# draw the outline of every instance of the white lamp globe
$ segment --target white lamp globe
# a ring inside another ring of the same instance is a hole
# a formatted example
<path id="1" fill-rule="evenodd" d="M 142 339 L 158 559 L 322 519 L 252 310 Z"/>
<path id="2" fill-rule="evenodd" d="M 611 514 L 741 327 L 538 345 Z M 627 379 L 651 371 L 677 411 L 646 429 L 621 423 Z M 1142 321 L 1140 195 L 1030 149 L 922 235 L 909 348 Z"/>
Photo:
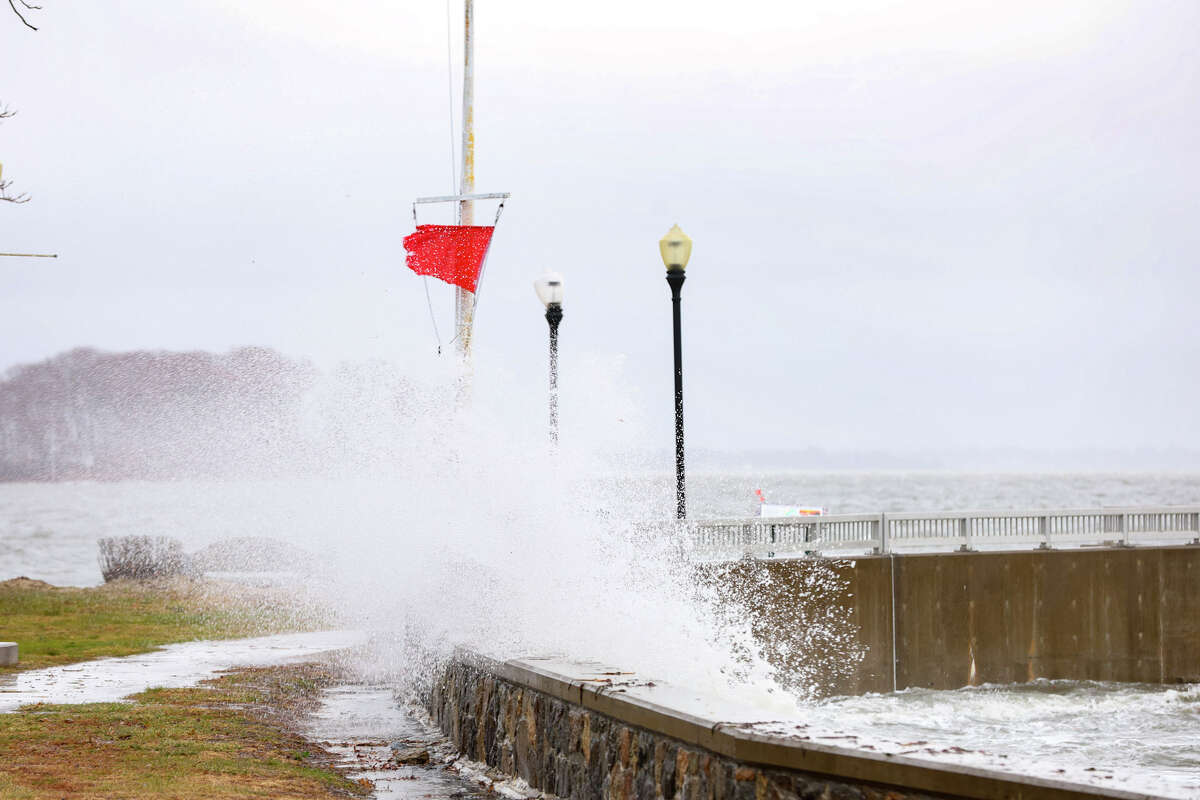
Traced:
<path id="1" fill-rule="evenodd" d="M 547 307 L 553 304 L 561 305 L 563 300 L 563 279 L 560 273 L 548 271 L 534 282 L 534 287 L 540 301 Z"/>

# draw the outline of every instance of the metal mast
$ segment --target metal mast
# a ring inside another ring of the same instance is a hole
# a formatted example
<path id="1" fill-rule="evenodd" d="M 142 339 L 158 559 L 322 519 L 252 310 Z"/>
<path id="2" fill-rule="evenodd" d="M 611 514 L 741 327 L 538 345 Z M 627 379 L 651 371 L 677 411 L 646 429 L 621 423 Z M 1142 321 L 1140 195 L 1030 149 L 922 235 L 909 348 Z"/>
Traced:
<path id="1" fill-rule="evenodd" d="M 474 194 L 475 176 L 473 108 L 473 0 L 464 0 L 465 12 L 462 132 L 462 161 L 460 195 Z M 474 293 L 461 288 L 456 288 L 455 316 L 458 354 L 463 364 L 469 364 L 471 356 L 471 340 L 473 329 Z M 462 200 L 459 204 L 458 221 L 460 225 L 474 225 L 473 200 Z"/>

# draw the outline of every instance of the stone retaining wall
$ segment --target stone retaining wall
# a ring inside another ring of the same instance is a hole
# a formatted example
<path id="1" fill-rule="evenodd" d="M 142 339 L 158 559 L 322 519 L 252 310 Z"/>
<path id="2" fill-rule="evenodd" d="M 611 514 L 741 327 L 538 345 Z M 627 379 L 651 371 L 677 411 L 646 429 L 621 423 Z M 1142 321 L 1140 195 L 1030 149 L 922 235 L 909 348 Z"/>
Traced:
<path id="1" fill-rule="evenodd" d="M 1146 796 L 953 766 L 941 767 L 908 759 L 782 739 L 695 717 L 657 705 L 648 699 L 625 696 L 611 686 L 591 685 L 538 669 L 532 662 L 494 662 L 469 656 L 450 663 L 433 686 L 428 703 L 432 717 L 464 756 L 521 779 L 543 792 L 574 800 L 903 800 L 922 798 L 964 798 L 1077 800 L 1092 797 L 1129 798 Z"/>
<path id="2" fill-rule="evenodd" d="M 762 769 L 734 761 L 569 704 L 544 694 L 500 679 L 477 668 L 459 662 L 451 665 L 434 692 L 430 712 L 464 756 L 521 778 L 535 788 L 571 800 L 671 800 L 791 798 L 842 800 L 895 800 L 935 796 L 892 791 L 884 787 L 855 786 L 802 773 Z"/>

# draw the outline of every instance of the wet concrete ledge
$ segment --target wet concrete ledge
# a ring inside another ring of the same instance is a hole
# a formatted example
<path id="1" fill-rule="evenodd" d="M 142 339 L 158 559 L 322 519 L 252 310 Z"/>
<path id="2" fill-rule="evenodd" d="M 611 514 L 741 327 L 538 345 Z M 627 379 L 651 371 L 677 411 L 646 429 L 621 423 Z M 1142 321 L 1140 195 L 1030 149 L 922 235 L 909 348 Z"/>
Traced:
<path id="1" fill-rule="evenodd" d="M 754 732 L 739 726 L 672 708 L 641 695 L 655 693 L 612 684 L 599 675 L 569 674 L 535 660 L 499 662 L 463 652 L 441 674 L 429 696 L 429 712 L 464 755 L 527 781 L 533 788 L 574 800 L 825 800 L 905 800 L 909 798 L 984 798 L 995 800 L 1106 798 L 1148 798 L 1152 795 L 1018 775 L 954 764 L 940 765 L 902 755 L 889 755 Z"/>
<path id="2" fill-rule="evenodd" d="M 746 603 L 774 637 L 789 629 L 773 623 L 776 617 L 799 604 L 838 604 L 867 652 L 857 668 L 830 687 L 832 694 L 884 693 L 911 687 L 953 690 L 967 685 L 1020 683 L 1040 679 L 1087 680 L 1171 684 L 1200 682 L 1200 545 L 1043 550 L 930 553 L 853 557 L 843 560 L 785 559 L 740 562 L 728 566 L 723 578 L 732 586 L 753 585 L 756 593 Z M 832 570 L 845 585 L 831 596 L 812 595 L 806 577 L 813 569 Z"/>

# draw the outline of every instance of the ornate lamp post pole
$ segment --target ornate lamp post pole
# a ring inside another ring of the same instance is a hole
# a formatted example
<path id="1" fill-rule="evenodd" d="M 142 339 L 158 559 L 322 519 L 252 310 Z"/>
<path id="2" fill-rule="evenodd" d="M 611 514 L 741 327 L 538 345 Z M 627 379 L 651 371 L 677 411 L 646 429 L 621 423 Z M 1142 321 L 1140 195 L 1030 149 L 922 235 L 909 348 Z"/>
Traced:
<path id="1" fill-rule="evenodd" d="M 558 326 L 562 319 L 563 281 L 561 274 L 549 271 L 533 283 L 539 298 L 546 308 L 545 317 L 549 326 L 549 404 L 550 436 L 552 443 L 558 443 Z"/>
<path id="2" fill-rule="evenodd" d="M 660 252 L 667 271 L 666 277 L 671 289 L 673 311 L 675 415 L 676 506 L 676 517 L 683 520 L 686 515 L 685 471 L 683 405 L 680 293 L 685 279 L 685 269 L 691 254 L 692 240 L 675 224 L 660 241 Z"/>

